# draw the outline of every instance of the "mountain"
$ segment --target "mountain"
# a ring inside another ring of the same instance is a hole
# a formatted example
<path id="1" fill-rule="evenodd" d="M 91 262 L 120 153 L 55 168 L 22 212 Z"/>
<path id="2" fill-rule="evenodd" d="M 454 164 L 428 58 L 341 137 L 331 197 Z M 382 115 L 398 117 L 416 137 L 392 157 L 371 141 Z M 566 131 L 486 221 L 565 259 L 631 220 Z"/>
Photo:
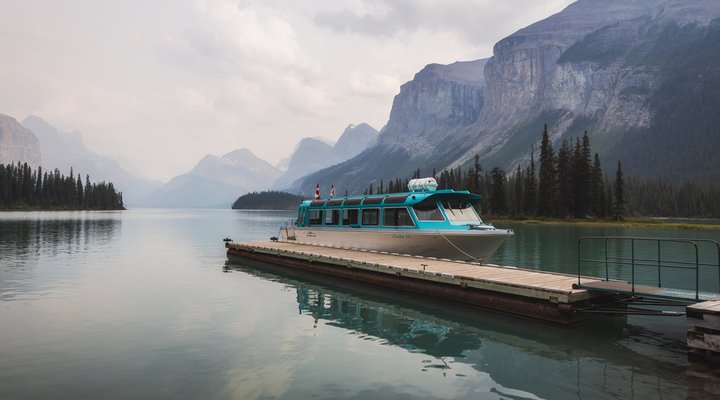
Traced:
<path id="1" fill-rule="evenodd" d="M 711 21 L 720 15 L 720 1 L 650 0 L 638 2 L 615 0 L 595 1 L 583 0 L 570 5 L 562 12 L 521 30 L 497 43 L 484 71 L 487 84 L 487 104 L 476 123 L 459 141 L 474 144 L 454 165 L 466 164 L 475 154 L 479 154 L 487 166 L 498 165 L 508 170 L 528 156 L 528 143 L 537 142 L 542 123 L 548 123 L 556 149 L 562 139 L 581 135 L 586 129 L 606 166 L 620 158 L 627 174 L 651 176 L 663 175 L 669 178 L 684 179 L 706 169 L 702 163 L 666 163 L 671 159 L 688 161 L 699 158 L 688 153 L 680 154 L 670 148 L 653 150 L 649 146 L 660 139 L 657 129 L 669 123 L 675 127 L 671 143 L 676 143 L 696 121 L 713 121 L 715 113 L 699 110 L 690 119 L 671 110 L 688 109 L 687 100 L 715 93 L 713 81 L 717 78 L 717 24 Z M 676 72 L 681 64 L 696 72 L 708 85 L 694 87 L 686 94 L 662 89 L 686 79 Z M 693 132 L 691 136 L 706 136 L 710 133 Z M 669 105 L 665 110 L 658 107 L 660 103 Z M 686 65 L 688 60 L 693 58 L 694 66 Z"/>
<path id="2" fill-rule="evenodd" d="M 357 155 L 369 147 L 373 146 L 377 142 L 378 136 L 378 131 L 366 123 L 362 123 L 358 125 L 350 124 L 343 132 L 337 142 L 333 147 L 333 151 L 337 154 L 341 162 Z"/>
<path id="3" fill-rule="evenodd" d="M 271 187 L 275 189 L 285 189 L 293 192 L 300 191 L 298 179 L 319 170 L 342 162 L 355 156 L 376 143 L 378 136 L 378 132 L 368 124 L 362 123 L 358 125 L 349 125 L 334 145 L 329 144 L 319 139 L 311 138 L 305 138 L 301 140 L 295 149 L 289 161 L 287 170 Z"/>
<path id="4" fill-rule="evenodd" d="M 175 208 L 228 208 L 238 194 L 248 192 L 243 188 L 238 186 L 230 185 L 194 174 L 189 173 L 174 177 L 165 184 L 140 200 L 139 204 L 144 207 Z"/>
<path id="5" fill-rule="evenodd" d="M 175 177 L 140 201 L 140 205 L 152 207 L 189 208 L 213 208 L 217 207 L 228 208 L 237 197 L 248 192 L 264 189 L 282 173 L 273 166 L 256 156 L 246 149 L 239 149 L 226 154 L 221 157 L 207 155 L 188 173 Z"/>
<path id="6" fill-rule="evenodd" d="M 25 128 L 12 117 L 0 114 L 0 164 L 7 164 L 20 162 L 29 164 L 35 167 L 39 166 L 41 162 L 41 156 L 40 145 L 37 137 L 32 132 Z"/>
<path id="7" fill-rule="evenodd" d="M 282 172 L 284 172 L 288 169 L 291 158 L 291 156 L 288 156 L 279 161 L 275 166 L 275 168 Z"/>
<path id="8" fill-rule="evenodd" d="M 485 103 L 485 82 L 482 72 L 487 59 L 468 62 L 457 62 L 449 65 L 431 64 L 416 74 L 413 80 L 402 85 L 399 94 L 395 96 L 388 122 L 379 135 L 376 145 L 359 155 L 332 168 L 320 171 L 305 178 L 302 184 L 303 194 L 310 195 L 316 182 L 334 183 L 340 192 L 347 190 L 351 193 L 361 192 L 370 183 L 378 184 L 382 178 L 409 177 L 416 168 L 447 165 L 466 151 L 466 147 L 449 147 L 450 140 L 476 121 Z"/>
<path id="9" fill-rule="evenodd" d="M 160 182 L 149 180 L 132 173 L 121 167 L 117 161 L 105 156 L 98 155 L 87 148 L 82 139 L 82 135 L 76 131 L 70 133 L 62 132 L 38 116 L 30 116 L 21 122 L 23 126 L 34 133 L 39 139 L 43 168 L 47 170 L 59 169 L 63 174 L 68 174 L 72 167 L 75 174 L 81 174 L 83 179 L 88 174 L 93 182 L 105 181 L 112 182 L 115 188 L 123 193 L 123 199 L 126 206 L 132 207 L 136 205 L 138 200 L 162 184 Z"/>
<path id="10" fill-rule="evenodd" d="M 272 188 L 277 189 L 289 189 L 294 181 L 308 174 L 338 162 L 339 160 L 339 155 L 333 153 L 333 147 L 317 139 L 311 138 L 303 138 L 296 147 L 291 157 L 287 169 L 284 174 L 273 183 Z"/>
<path id="11" fill-rule="evenodd" d="M 309 195 L 315 182 L 335 182 L 340 191 L 360 192 L 369 184 L 397 177 L 408 177 L 418 167 L 423 175 L 449 167 L 468 166 L 477 154 L 487 168 L 498 166 L 510 172 L 519 163 L 526 163 L 533 145 L 537 148 L 543 124 L 547 123 L 556 150 L 563 139 L 576 137 L 588 130 L 593 146 L 606 166 L 620 159 L 626 174 L 638 176 L 661 176 L 671 180 L 720 180 L 720 160 L 715 151 L 720 145 L 717 127 L 720 123 L 720 57 L 720 2 L 713 0 L 579 0 L 561 12 L 518 31 L 497 43 L 490 59 L 446 65 L 430 64 L 403 86 L 394 100 L 389 120 L 379 136 L 377 145 L 358 156 L 332 168 L 309 175 L 301 185 Z"/>

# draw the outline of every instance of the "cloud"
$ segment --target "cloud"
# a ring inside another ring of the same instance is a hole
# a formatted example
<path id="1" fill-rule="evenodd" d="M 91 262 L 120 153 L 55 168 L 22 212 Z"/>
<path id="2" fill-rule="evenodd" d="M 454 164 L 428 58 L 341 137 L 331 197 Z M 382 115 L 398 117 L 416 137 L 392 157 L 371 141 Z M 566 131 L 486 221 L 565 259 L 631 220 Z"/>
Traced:
<path id="1" fill-rule="evenodd" d="M 337 138 L 349 123 L 368 122 L 379 130 L 386 121 L 398 87 L 429 63 L 444 63 L 488 57 L 496 40 L 564 7 L 570 0 L 533 1 L 529 0 L 437 0 L 300 0 L 126 0 L 122 1 L 70 0 L 0 1 L 0 48 L 4 49 L 0 70 L 0 112 L 21 119 L 34 113 L 64 131 L 80 130 L 90 150 L 131 161 L 148 176 L 165 180 L 188 170 L 206 154 L 223 154 L 244 146 L 272 163 L 288 155 L 302 137 L 319 136 Z"/>
<path id="2" fill-rule="evenodd" d="M 351 94 L 368 97 L 391 97 L 398 93 L 401 82 L 395 77 L 389 75 L 376 73 L 367 73 L 363 71 L 356 71 L 350 75 L 350 84 Z"/>
<path id="3" fill-rule="evenodd" d="M 167 36 L 155 51 L 159 58 L 180 68 L 186 69 L 214 80 L 222 79 L 230 82 L 216 98 L 217 110 L 232 110 L 231 105 L 248 105 L 250 101 L 261 105 L 265 97 L 279 95 L 280 104 L 294 111 L 312 114 L 315 110 L 329 107 L 322 83 L 322 66 L 306 55 L 291 23 L 276 8 L 250 3 L 242 3 L 226 0 L 205 0 L 195 2 L 195 17 L 186 28 Z M 303 96 L 303 102 L 295 102 L 298 96 Z"/>
<path id="4" fill-rule="evenodd" d="M 529 23 L 534 22 L 538 16 L 547 16 L 550 11 L 559 9 L 563 6 L 569 4 L 570 0 L 550 0 L 539 3 L 535 0 L 520 0 L 500 2 L 493 0 L 447 0 L 443 1 L 423 0 L 363 0 L 359 6 L 350 4 L 345 8 L 332 11 L 322 11 L 315 14 L 314 21 L 318 26 L 330 29 L 339 33 L 356 33 L 370 36 L 389 37 L 408 35 L 419 30 L 427 30 L 433 32 L 452 32 L 472 45 L 479 41 L 496 39 L 493 32 L 510 28 L 517 29 L 519 20 L 525 20 Z"/>

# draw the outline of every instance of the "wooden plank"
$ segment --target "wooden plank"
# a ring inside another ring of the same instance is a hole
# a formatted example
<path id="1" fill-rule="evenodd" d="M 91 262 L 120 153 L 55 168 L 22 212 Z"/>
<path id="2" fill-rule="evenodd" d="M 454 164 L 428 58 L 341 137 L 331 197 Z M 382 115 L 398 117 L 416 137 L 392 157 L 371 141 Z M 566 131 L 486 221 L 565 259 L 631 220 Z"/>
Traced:
<path id="1" fill-rule="evenodd" d="M 720 313 L 720 300 L 711 300 L 707 301 L 688 306 L 688 308 L 692 308 L 693 310 L 709 312 L 714 313 Z"/>
<path id="2" fill-rule="evenodd" d="M 575 298 L 588 298 L 587 291 L 572 289 L 572 285 L 577 282 L 576 276 L 510 267 L 472 264 L 467 263 L 364 251 L 281 242 L 257 242 L 253 243 L 232 244 L 228 246 L 276 254 L 285 254 L 292 257 L 320 261 L 341 266 L 353 265 L 358 268 L 393 274 L 399 273 L 411 275 L 415 278 L 461 285 L 460 284 L 467 281 L 469 286 L 532 298 L 555 299 L 561 298 L 568 302 L 570 294 Z"/>

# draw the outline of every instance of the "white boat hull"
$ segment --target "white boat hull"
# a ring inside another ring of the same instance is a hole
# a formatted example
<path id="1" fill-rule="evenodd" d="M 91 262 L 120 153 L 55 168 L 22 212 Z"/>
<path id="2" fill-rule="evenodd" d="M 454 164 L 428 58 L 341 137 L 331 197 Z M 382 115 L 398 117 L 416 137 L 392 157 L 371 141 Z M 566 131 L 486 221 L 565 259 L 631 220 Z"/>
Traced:
<path id="1" fill-rule="evenodd" d="M 505 229 L 449 231 L 409 230 L 346 228 L 341 229 L 323 228 L 292 227 L 288 229 L 283 228 L 279 231 L 281 240 L 285 241 L 308 244 L 370 250 L 392 253 L 416 255 L 429 257 L 476 261 L 486 261 L 513 232 Z"/>

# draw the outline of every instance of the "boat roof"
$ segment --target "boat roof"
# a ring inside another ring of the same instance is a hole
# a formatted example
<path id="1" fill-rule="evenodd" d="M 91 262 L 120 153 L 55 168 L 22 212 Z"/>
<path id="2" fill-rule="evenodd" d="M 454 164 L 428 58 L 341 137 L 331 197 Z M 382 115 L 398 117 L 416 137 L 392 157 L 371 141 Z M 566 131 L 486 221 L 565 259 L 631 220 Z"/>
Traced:
<path id="1" fill-rule="evenodd" d="M 434 191 L 421 191 L 383 194 L 364 195 L 337 196 L 312 200 L 304 200 L 300 205 L 316 207 L 362 206 L 377 205 L 413 205 L 428 199 L 433 198 L 455 200 L 464 200 L 475 203 L 481 200 L 482 196 L 471 193 L 466 190 L 458 191 L 450 189 L 443 189 Z"/>

